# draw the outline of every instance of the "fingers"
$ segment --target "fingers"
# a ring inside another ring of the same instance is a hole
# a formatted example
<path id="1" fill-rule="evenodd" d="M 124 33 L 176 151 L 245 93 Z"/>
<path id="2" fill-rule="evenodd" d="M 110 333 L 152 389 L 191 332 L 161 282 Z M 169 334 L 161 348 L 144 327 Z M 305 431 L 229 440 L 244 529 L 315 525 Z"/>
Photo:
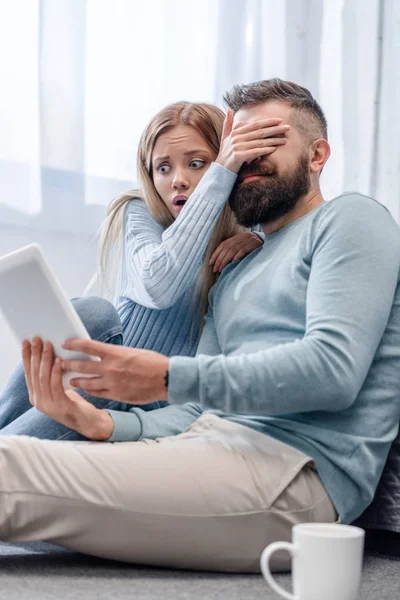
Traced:
<path id="1" fill-rule="evenodd" d="M 250 150 L 260 150 L 266 147 L 273 147 L 287 144 L 287 138 L 260 138 L 258 139 L 252 140 L 245 142 L 241 142 L 237 144 L 236 149 L 239 152 L 244 152 Z"/>
<path id="2" fill-rule="evenodd" d="M 285 135 L 290 129 L 290 125 L 284 124 L 280 124 L 282 125 L 268 127 L 260 128 L 255 129 L 242 135 L 242 139 L 245 141 L 250 141 L 254 139 L 265 138 L 270 138 L 276 136 Z"/>
<path id="3" fill-rule="evenodd" d="M 245 134 L 259 129 L 263 129 L 275 126 L 280 126 L 283 122 L 283 118 L 268 118 L 266 119 L 262 119 L 253 121 L 249 123 L 248 122 L 244 123 L 238 122 L 233 128 L 234 132 L 240 134 Z"/>
<path id="4" fill-rule="evenodd" d="M 82 338 L 71 338 L 67 340 L 62 344 L 62 348 L 69 350 L 82 352 L 82 353 L 103 358 L 108 354 L 113 351 L 113 345 L 91 340 L 87 340 Z"/>
<path id="5" fill-rule="evenodd" d="M 31 345 L 28 340 L 24 340 L 22 346 L 22 358 L 26 382 L 28 390 L 29 395 L 29 399 L 32 405 L 34 405 L 33 387 L 31 377 Z"/>
<path id="6" fill-rule="evenodd" d="M 72 387 L 84 390 L 84 391 L 99 397 L 103 397 L 107 398 L 107 394 L 110 392 L 104 387 L 104 383 L 103 378 L 95 378 L 75 378 L 70 381 Z"/>
<path id="7" fill-rule="evenodd" d="M 249 244 L 239 249 L 237 253 L 233 256 L 232 261 L 237 261 L 247 256 L 247 255 L 258 247 L 262 245 L 262 243 L 260 239 L 260 244 L 257 246 Z"/>
<path id="8" fill-rule="evenodd" d="M 230 129 L 230 134 L 222 139 L 220 150 L 216 159 L 216 162 L 234 173 L 238 173 L 241 167 L 246 161 L 247 156 L 250 160 L 273 153 L 277 147 L 286 143 L 286 135 L 290 128 L 289 124 L 284 124 L 282 118 L 277 118 L 261 119 L 250 123 L 246 122 L 231 124 L 232 114 L 228 111 L 226 121 L 223 129 L 225 137 Z M 249 150 L 253 151 L 249 154 L 245 155 Z M 265 147 L 269 148 L 265 152 Z"/>
<path id="9" fill-rule="evenodd" d="M 236 255 L 242 244 L 238 244 L 233 246 L 226 245 L 226 246 L 222 248 L 214 267 L 213 272 L 221 272 L 225 266 L 230 263 L 235 255 Z"/>
<path id="10" fill-rule="evenodd" d="M 263 242 L 258 235 L 250 232 L 243 232 L 232 237 L 220 244 L 215 252 L 215 258 L 213 272 L 220 272 L 229 264 L 233 261 L 242 259 L 255 249 L 263 245 Z"/>
<path id="11" fill-rule="evenodd" d="M 217 255 L 217 250 L 219 249 L 216 249 L 212 255 L 209 261 L 208 265 L 211 266 L 213 265 L 215 261 L 218 254 Z"/>
<path id="12" fill-rule="evenodd" d="M 83 374 L 94 375 L 102 375 L 104 371 L 104 366 L 101 361 L 85 360 L 80 360 L 72 359 L 70 360 L 62 360 L 61 366 L 64 371 L 71 371 Z"/>
<path id="13" fill-rule="evenodd" d="M 269 146 L 271 147 L 257 148 L 253 149 L 243 152 L 243 164 L 252 162 L 254 159 L 259 158 L 263 156 L 271 154 L 276 151 L 278 146 Z"/>
<path id="14" fill-rule="evenodd" d="M 233 112 L 229 107 L 223 124 L 223 128 L 221 138 L 221 142 L 226 139 L 231 132 L 233 127 L 233 123 L 234 117 Z"/>
<path id="15" fill-rule="evenodd" d="M 209 262 L 209 266 L 211 266 L 215 263 L 219 256 L 222 251 L 223 251 L 224 247 L 224 242 L 222 242 L 216 249 L 212 255 Z"/>
<path id="16" fill-rule="evenodd" d="M 220 260 L 216 266 L 215 264 L 214 272 L 222 272 L 222 271 L 226 266 L 232 262 L 233 258 L 233 254 L 234 250 L 227 252 L 222 258 L 221 256 Z"/>
<path id="17" fill-rule="evenodd" d="M 45 342 L 43 345 L 39 370 L 40 394 L 41 397 L 51 401 L 52 399 L 50 381 L 54 359 L 54 355 L 53 348 L 50 342 Z"/>
<path id="18" fill-rule="evenodd" d="M 287 138 L 260 138 L 252 141 L 236 143 L 235 147 L 236 155 L 240 157 L 242 165 L 246 164 L 250 164 L 253 160 L 258 159 L 263 156 L 271 154 L 276 151 L 278 147 L 285 145 L 287 142 Z"/>
<path id="19" fill-rule="evenodd" d="M 32 341 L 31 360 L 31 374 L 32 386 L 34 395 L 40 398 L 41 397 L 40 390 L 40 365 L 42 353 L 43 342 L 39 337 L 35 337 Z"/>
<path id="20" fill-rule="evenodd" d="M 57 397 L 60 393 L 65 394 L 62 379 L 63 372 L 62 368 L 61 363 L 62 362 L 60 358 L 56 358 L 51 370 L 50 383 L 50 388 L 53 399 Z"/>
<path id="21" fill-rule="evenodd" d="M 209 267 L 217 263 L 226 252 L 230 248 L 237 244 L 237 236 L 232 236 L 232 237 L 220 243 L 216 249 L 211 257 L 209 263 Z M 214 268 L 214 272 L 218 271 Z"/>

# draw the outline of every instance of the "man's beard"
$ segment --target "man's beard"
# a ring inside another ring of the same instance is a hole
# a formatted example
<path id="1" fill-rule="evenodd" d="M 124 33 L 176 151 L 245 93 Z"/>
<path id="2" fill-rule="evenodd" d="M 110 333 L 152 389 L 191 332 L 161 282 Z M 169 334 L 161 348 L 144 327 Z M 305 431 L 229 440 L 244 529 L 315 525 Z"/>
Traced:
<path id="1" fill-rule="evenodd" d="M 273 222 L 290 212 L 296 205 L 299 200 L 309 192 L 310 187 L 309 164 L 307 154 L 303 154 L 299 159 L 296 169 L 286 174 L 279 175 L 276 169 L 263 167 L 257 164 L 244 165 L 239 171 L 237 181 L 233 189 L 229 200 L 229 204 L 235 215 L 239 224 L 245 227 L 251 227 L 259 223 L 264 224 Z M 240 183 L 242 177 L 251 174 L 267 175 L 266 177 L 246 183 Z"/>

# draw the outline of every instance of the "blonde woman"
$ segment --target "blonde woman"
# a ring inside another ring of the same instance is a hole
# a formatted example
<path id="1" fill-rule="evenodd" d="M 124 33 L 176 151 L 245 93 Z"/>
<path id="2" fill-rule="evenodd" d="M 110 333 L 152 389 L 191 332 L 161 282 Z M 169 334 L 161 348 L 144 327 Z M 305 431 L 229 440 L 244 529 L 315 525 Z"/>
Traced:
<path id="1" fill-rule="evenodd" d="M 93 339 L 157 351 L 167 356 L 178 355 L 193 356 L 196 352 L 207 304 L 208 292 L 223 268 L 233 260 L 239 260 L 262 244 L 261 236 L 239 227 L 227 202 L 242 164 L 274 151 L 285 139 L 281 137 L 287 126 L 276 123 L 255 123 L 233 129 L 233 115 L 229 112 L 224 124 L 225 114 L 213 105 L 179 102 L 166 107 L 150 121 L 140 140 L 137 159 L 138 172 L 141 189 L 117 198 L 110 206 L 100 242 L 100 276 L 107 286 L 113 262 L 110 258 L 113 254 L 119 264 L 115 299 L 116 311 L 104 299 L 92 297 L 75 300 L 74 304 Z M 148 430 L 157 426 L 157 415 L 148 413 L 166 403 L 155 403 L 142 408 L 115 402 L 105 402 L 82 392 L 67 392 L 74 405 L 73 412 L 57 407 L 51 415 L 44 415 L 31 407 L 22 368 L 19 366 L 0 397 L 0 435 L 23 434 L 49 439 L 98 439 L 113 441 L 133 440 L 150 435 Z M 175 407 L 170 407 L 172 424 Z M 193 414 L 188 414 L 188 425 L 193 419 Z"/>

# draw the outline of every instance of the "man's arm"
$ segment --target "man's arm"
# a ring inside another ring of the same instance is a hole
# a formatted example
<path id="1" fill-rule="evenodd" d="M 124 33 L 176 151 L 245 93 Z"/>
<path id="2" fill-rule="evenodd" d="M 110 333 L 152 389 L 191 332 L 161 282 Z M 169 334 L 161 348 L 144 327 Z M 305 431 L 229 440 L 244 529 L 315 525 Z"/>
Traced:
<path id="1" fill-rule="evenodd" d="M 158 410 L 148 411 L 133 406 L 128 412 L 97 408 L 76 392 L 72 390 L 65 391 L 62 384 L 62 374 L 60 359 L 55 360 L 53 348 L 49 342 L 43 343 L 40 338 L 34 338 L 31 345 L 28 340 L 24 341 L 22 355 L 30 402 L 39 411 L 88 438 L 99 441 L 137 441 L 145 438 L 152 439 L 176 435 L 187 429 L 202 414 L 202 410 L 197 404 L 173 405 Z"/>
<path id="2" fill-rule="evenodd" d="M 144 439 L 153 439 L 177 435 L 184 431 L 201 416 L 202 410 L 199 405 L 190 403 L 181 405 L 172 405 L 150 411 L 146 411 L 138 407 L 132 407 L 128 412 L 105 409 L 104 410 L 109 413 L 112 419 L 114 427 L 112 434 L 107 440 L 111 442 L 134 441 L 138 441 Z"/>
<path id="3" fill-rule="evenodd" d="M 213 288 L 209 295 L 209 301 L 208 310 L 205 316 L 204 323 L 204 327 L 199 342 L 196 354 L 198 355 L 203 354 L 210 356 L 214 356 L 222 353 L 218 340 L 213 315 L 212 301 L 213 293 Z"/>
<path id="4" fill-rule="evenodd" d="M 325 209 L 323 221 L 318 222 L 312 237 L 312 261 L 307 298 L 306 331 L 302 339 L 247 355 L 225 356 L 198 356 L 194 358 L 174 357 L 170 360 L 169 401 L 173 403 L 195 401 L 208 408 L 220 409 L 228 413 L 279 414 L 318 410 L 335 411 L 345 409 L 353 403 L 367 374 L 388 320 L 398 280 L 400 257 L 400 237 L 398 228 L 389 214 L 380 204 L 366 198 L 351 201 L 350 196 Z"/>
<path id="5" fill-rule="evenodd" d="M 400 264 L 400 235 L 398 227 L 385 209 L 371 199 L 347 196 L 324 209 L 323 218 L 316 222 L 309 238 L 311 265 L 306 307 L 306 330 L 303 338 L 250 354 L 227 356 L 166 357 L 150 351 L 116 347 L 89 340 L 70 340 L 63 348 L 98 356 L 103 360 L 91 364 L 87 361 L 63 361 L 63 369 L 99 375 L 96 379 L 75 379 L 74 385 L 98 396 L 135 404 L 143 404 L 167 398 L 172 404 L 199 403 L 202 408 L 218 409 L 226 413 L 280 414 L 313 411 L 336 411 L 348 408 L 356 398 L 370 367 L 388 320 L 397 284 Z M 164 374 L 169 369 L 169 389 L 164 385 Z"/>
<path id="6" fill-rule="evenodd" d="M 94 378 L 76 378 L 71 381 L 71 385 L 103 398 L 139 405 L 147 404 L 155 400 L 167 399 L 168 391 L 167 386 L 168 372 L 170 359 L 156 352 L 125 347 L 77 338 L 70 340 L 63 344 L 63 348 L 79 348 L 81 352 L 100 358 L 98 362 L 83 360 L 62 360 L 63 371 L 74 370 L 78 373 L 94 375 Z M 104 428 L 104 411 L 97 411 L 101 427 L 101 437 L 112 441 L 135 440 L 142 436 L 148 437 L 148 433 L 143 433 L 145 428 L 154 431 L 153 414 L 157 428 L 159 414 L 180 419 L 179 426 L 182 430 L 181 422 L 186 424 L 188 413 L 184 414 L 176 408 L 168 410 L 164 408 L 146 413 L 146 419 L 141 410 L 137 413 L 134 407 L 129 413 L 109 410 Z M 211 292 L 208 312 L 205 318 L 205 324 L 199 345 L 199 350 L 213 356 L 221 353 L 212 316 Z M 171 426 L 163 420 L 161 436 L 172 435 Z"/>

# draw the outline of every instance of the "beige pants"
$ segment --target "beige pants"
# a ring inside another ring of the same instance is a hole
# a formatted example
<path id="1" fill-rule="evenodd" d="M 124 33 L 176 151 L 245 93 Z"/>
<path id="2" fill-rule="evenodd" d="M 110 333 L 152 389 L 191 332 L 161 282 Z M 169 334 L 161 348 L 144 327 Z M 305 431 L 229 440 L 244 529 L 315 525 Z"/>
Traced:
<path id="1" fill-rule="evenodd" d="M 315 521 L 334 522 L 337 514 L 308 456 L 265 435 L 213 415 L 203 415 L 186 431 L 178 436 L 138 442 L 114 443 L 45 441 L 23 436 L 0 437 L 0 540 L 16 542 L 42 540 L 93 555 L 137 563 L 181 568 L 236 572 L 258 572 L 260 555 L 264 547 L 273 541 L 290 539 L 292 526 L 300 522 Z M 290 565 L 287 554 L 276 554 L 274 570 L 287 569 Z"/>

